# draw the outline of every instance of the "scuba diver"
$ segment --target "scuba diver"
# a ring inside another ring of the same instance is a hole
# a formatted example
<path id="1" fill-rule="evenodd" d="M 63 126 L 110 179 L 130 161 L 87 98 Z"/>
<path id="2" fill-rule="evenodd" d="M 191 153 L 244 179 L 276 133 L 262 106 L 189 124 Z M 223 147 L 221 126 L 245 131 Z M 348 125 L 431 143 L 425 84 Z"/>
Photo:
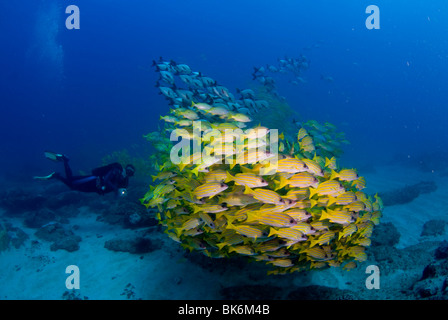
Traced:
<path id="1" fill-rule="evenodd" d="M 44 152 L 46 158 L 56 162 L 63 162 L 66 176 L 64 177 L 59 173 L 54 172 L 47 176 L 41 177 L 34 177 L 34 179 L 44 180 L 55 179 L 62 181 L 65 184 L 71 189 L 83 192 L 96 192 L 99 194 L 103 195 L 110 192 L 114 192 L 116 196 L 127 196 L 127 189 L 129 178 L 133 176 L 135 172 L 135 167 L 131 164 L 126 165 L 125 169 L 118 163 L 114 163 L 93 169 L 91 175 L 73 176 L 72 171 L 68 163 L 69 159 L 64 155 L 48 151 Z"/>

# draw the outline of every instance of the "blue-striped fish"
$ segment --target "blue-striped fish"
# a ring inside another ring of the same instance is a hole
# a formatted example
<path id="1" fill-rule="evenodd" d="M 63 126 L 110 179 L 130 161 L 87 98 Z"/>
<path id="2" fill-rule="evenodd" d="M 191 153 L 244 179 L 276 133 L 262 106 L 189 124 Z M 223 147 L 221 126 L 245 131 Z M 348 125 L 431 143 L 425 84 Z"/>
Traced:
<path id="1" fill-rule="evenodd" d="M 229 229 L 235 230 L 237 233 L 250 238 L 256 239 L 261 238 L 266 236 L 265 232 L 259 227 L 258 226 L 242 225 L 234 225 L 228 222 L 227 227 Z"/>
<path id="2" fill-rule="evenodd" d="M 343 181 L 353 181 L 358 179 L 359 177 L 357 173 L 354 169 L 343 169 L 338 172 L 337 172 L 333 170 L 332 171 L 330 179 L 336 179 L 336 178 Z"/>
<path id="3" fill-rule="evenodd" d="M 329 196 L 329 200 L 327 204 L 327 206 L 331 206 L 332 204 L 343 205 L 347 205 L 357 200 L 356 194 L 352 191 L 349 191 L 345 192 L 336 197 Z"/>
<path id="4" fill-rule="evenodd" d="M 348 255 L 352 257 L 356 260 L 360 262 L 363 262 L 367 260 L 367 256 L 365 252 L 365 247 L 361 246 L 355 246 L 353 247 L 349 247 L 347 250 Z"/>
<path id="5" fill-rule="evenodd" d="M 307 239 L 301 231 L 293 229 L 294 228 L 282 228 L 276 229 L 272 227 L 271 226 L 270 231 L 268 237 L 270 237 L 274 235 L 280 238 L 285 239 L 296 241 L 302 241 Z"/>
<path id="6" fill-rule="evenodd" d="M 272 163 L 271 166 L 274 171 L 275 168 L 276 172 L 294 173 L 303 172 L 307 170 L 307 166 L 306 165 L 302 160 L 295 158 L 285 158 Z"/>
<path id="7" fill-rule="evenodd" d="M 272 265 L 279 267 L 285 267 L 283 268 L 294 266 L 291 259 L 275 259 L 266 263 L 274 264 Z"/>
<path id="8" fill-rule="evenodd" d="M 297 208 L 292 208 L 294 209 L 290 209 L 283 212 L 288 215 L 298 222 L 303 222 L 311 218 L 311 214 L 305 210 Z"/>
<path id="9" fill-rule="evenodd" d="M 226 178 L 226 171 L 222 170 L 216 170 L 212 171 L 207 172 L 204 177 L 206 183 L 215 182 L 224 182 L 224 181 Z"/>
<path id="10" fill-rule="evenodd" d="M 309 189 L 307 188 L 291 188 L 293 189 L 288 190 L 287 194 L 283 196 L 283 198 L 288 199 L 299 201 L 304 200 L 309 198 Z"/>
<path id="11" fill-rule="evenodd" d="M 336 159 L 333 155 L 333 157 L 329 158 L 331 159 L 325 158 L 325 167 L 327 167 L 331 169 L 336 170 L 337 168 Z"/>
<path id="12" fill-rule="evenodd" d="M 196 217 L 188 219 L 184 222 L 181 228 L 179 228 L 179 231 L 189 230 L 197 227 L 202 223 L 201 219 L 197 217 Z"/>
<path id="13" fill-rule="evenodd" d="M 332 231 L 329 231 L 322 234 L 316 238 L 310 240 L 310 248 L 316 245 L 316 244 L 323 245 L 327 244 L 334 238 L 336 234 Z"/>
<path id="14" fill-rule="evenodd" d="M 266 186 L 269 184 L 261 177 L 251 173 L 239 173 L 234 176 L 233 176 L 228 172 L 226 172 L 227 176 L 225 182 L 226 183 L 232 181 L 234 181 L 237 185 L 241 185 L 246 186 L 250 188 L 254 188 Z"/>
<path id="15" fill-rule="evenodd" d="M 223 183 L 214 182 L 212 183 L 206 183 L 202 185 L 201 185 L 194 189 L 193 194 L 196 198 L 202 198 L 207 197 L 211 198 L 214 196 L 227 189 L 228 187 L 227 185 Z"/>
<path id="16" fill-rule="evenodd" d="M 315 233 L 316 231 L 309 223 L 305 222 L 299 222 L 294 226 L 290 228 L 296 230 L 306 235 L 310 235 Z"/>
<path id="17" fill-rule="evenodd" d="M 302 127 L 303 128 L 300 128 L 298 132 L 297 139 L 299 141 L 304 138 L 304 137 L 308 135 L 308 133 L 306 129 Z"/>
<path id="18" fill-rule="evenodd" d="M 359 190 L 361 190 L 365 188 L 366 186 L 366 182 L 364 177 L 359 177 L 358 179 L 353 181 L 353 186 L 354 186 Z"/>
<path id="19" fill-rule="evenodd" d="M 331 222 L 345 225 L 354 222 L 355 220 L 351 212 L 344 210 L 332 210 L 327 208 L 327 209 L 322 211 L 322 216 L 321 214 L 320 220 L 328 219 Z"/>
<path id="20" fill-rule="evenodd" d="M 255 203 L 259 203 L 258 200 L 254 199 L 252 195 L 245 194 L 241 193 L 229 193 L 219 198 L 219 202 L 222 203 L 226 203 L 228 207 L 229 206 L 244 206 Z"/>
<path id="21" fill-rule="evenodd" d="M 345 209 L 349 211 L 357 212 L 362 211 L 366 209 L 366 206 L 364 202 L 360 201 L 356 201 L 344 206 L 343 205 L 343 209 Z"/>
<path id="22" fill-rule="evenodd" d="M 221 234 L 220 239 L 219 237 L 220 243 L 217 243 L 217 247 L 221 250 L 226 246 L 233 246 L 241 243 L 245 241 L 245 237 L 230 229 L 224 229 L 224 230 Z"/>
<path id="23" fill-rule="evenodd" d="M 244 193 L 252 195 L 254 198 L 264 203 L 269 203 L 278 205 L 282 205 L 286 203 L 285 202 L 279 194 L 274 191 L 267 189 L 258 188 L 256 189 L 252 189 L 246 186 L 245 189 Z"/>
<path id="24" fill-rule="evenodd" d="M 339 240 L 344 237 L 347 237 L 351 235 L 357 231 L 357 226 L 354 224 L 349 224 L 349 225 L 345 227 L 340 231 L 339 232 L 338 240 Z"/>
<path id="25" fill-rule="evenodd" d="M 275 227 L 291 227 L 297 224 L 296 220 L 295 220 L 290 216 L 281 212 L 277 213 L 270 212 L 266 213 L 259 214 L 258 212 L 247 212 L 247 218 L 246 222 L 250 223 L 251 222 L 255 222 Z"/>
<path id="26" fill-rule="evenodd" d="M 315 247 L 304 250 L 303 252 L 307 254 L 309 260 L 316 261 L 324 261 L 332 258 L 333 257 L 328 257 L 326 251 L 325 251 L 320 247 Z"/>
<path id="27" fill-rule="evenodd" d="M 334 196 L 332 197 L 338 196 L 344 193 L 346 191 L 345 190 L 341 183 L 335 180 L 328 180 L 323 182 L 322 182 L 316 187 L 318 188 L 310 188 L 310 198 L 314 196 L 316 194 L 319 196 L 327 195 L 328 196 Z"/>
<path id="28" fill-rule="evenodd" d="M 196 108 L 200 110 L 208 110 L 212 108 L 213 107 L 206 103 L 194 103 L 192 100 L 192 104 L 191 106 Z"/>
<path id="29" fill-rule="evenodd" d="M 324 175 L 324 173 L 320 165 L 315 161 L 310 159 L 304 158 L 301 160 L 305 163 L 307 167 L 307 171 L 317 176 L 323 177 Z"/>
<path id="30" fill-rule="evenodd" d="M 300 172 L 295 174 L 287 180 L 284 176 L 280 176 L 280 182 L 277 188 L 278 189 L 280 189 L 287 185 L 294 187 L 307 188 L 313 186 L 311 187 L 317 188 L 319 184 L 319 182 L 317 178 L 312 174 L 308 172 Z"/>
<path id="31" fill-rule="evenodd" d="M 231 119 L 238 122 L 251 122 L 252 120 L 248 115 L 241 113 L 239 113 L 229 112 L 228 117 L 228 119 Z"/>
<path id="32" fill-rule="evenodd" d="M 239 245 L 237 246 L 232 246 L 228 248 L 229 253 L 234 252 L 235 252 L 242 255 L 247 255 L 251 256 L 256 254 L 256 253 L 252 247 L 248 245 Z"/>
<path id="33" fill-rule="evenodd" d="M 261 126 L 257 126 L 257 127 L 249 129 L 246 130 L 244 134 L 244 138 L 251 139 L 260 139 L 264 137 L 268 134 L 270 130 L 268 128 Z"/>
<path id="34" fill-rule="evenodd" d="M 274 238 L 276 239 L 269 240 L 261 243 L 256 246 L 256 250 L 260 252 L 272 252 L 277 250 L 284 246 L 286 242 L 278 238 Z"/>
<path id="35" fill-rule="evenodd" d="M 210 204 L 205 204 L 201 205 L 193 205 L 193 213 L 201 212 L 208 213 L 216 213 L 228 210 L 228 207 L 224 204 L 214 204 L 216 205 Z"/>

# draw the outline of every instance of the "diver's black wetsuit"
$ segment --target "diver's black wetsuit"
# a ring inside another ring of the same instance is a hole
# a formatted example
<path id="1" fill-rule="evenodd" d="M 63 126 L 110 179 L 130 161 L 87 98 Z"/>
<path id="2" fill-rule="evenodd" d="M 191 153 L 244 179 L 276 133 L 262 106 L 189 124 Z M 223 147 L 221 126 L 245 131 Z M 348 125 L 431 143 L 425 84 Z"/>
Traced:
<path id="1" fill-rule="evenodd" d="M 127 188 L 129 180 L 129 177 L 123 174 L 124 171 L 122 166 L 118 163 L 114 163 L 101 167 L 92 170 L 92 175 L 78 176 L 73 176 L 72 171 L 68 163 L 68 159 L 64 158 L 64 165 L 66 177 L 64 178 L 59 174 L 55 174 L 55 178 L 66 184 L 70 189 L 85 192 L 96 192 L 102 195 L 106 193 L 113 192 L 117 193 L 119 188 Z"/>

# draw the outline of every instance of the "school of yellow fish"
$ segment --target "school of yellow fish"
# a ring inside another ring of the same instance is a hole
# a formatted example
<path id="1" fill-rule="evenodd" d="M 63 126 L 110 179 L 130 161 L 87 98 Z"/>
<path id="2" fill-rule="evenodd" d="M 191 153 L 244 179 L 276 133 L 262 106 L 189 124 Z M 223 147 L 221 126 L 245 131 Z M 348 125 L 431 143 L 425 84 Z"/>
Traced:
<path id="1" fill-rule="evenodd" d="M 251 126 L 251 115 L 232 111 L 224 107 L 193 101 L 190 106 L 173 108 L 168 115 L 160 118 L 164 121 L 164 128 L 161 132 L 166 148 L 157 150 L 159 172 L 153 177 L 154 185 L 140 200 L 144 206 L 158 209 L 157 218 L 164 227 L 164 232 L 185 249 L 200 251 L 209 257 L 222 258 L 240 255 L 272 266 L 269 273 L 278 274 L 328 267 L 341 267 L 348 270 L 367 259 L 365 248 L 370 245 L 370 239 L 374 226 L 378 224 L 383 207 L 380 197 L 364 194 L 365 180 L 355 169 L 339 167 L 336 157 L 340 151 L 340 145 L 347 142 L 331 123 L 320 124 L 314 120 L 302 123 L 293 142 L 258 123 Z M 272 141 L 277 142 L 273 149 Z"/>

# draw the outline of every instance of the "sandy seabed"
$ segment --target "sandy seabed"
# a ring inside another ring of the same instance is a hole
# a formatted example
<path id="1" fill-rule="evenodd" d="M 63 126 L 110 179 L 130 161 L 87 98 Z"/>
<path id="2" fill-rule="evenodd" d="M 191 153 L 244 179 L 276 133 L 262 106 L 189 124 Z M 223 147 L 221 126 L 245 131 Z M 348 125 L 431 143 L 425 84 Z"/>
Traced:
<path id="1" fill-rule="evenodd" d="M 23 224 L 22 217 L 6 216 L 0 213 L 0 218 L 23 230 L 30 237 L 17 249 L 12 247 L 0 253 L 0 299 L 65 299 L 69 298 L 88 299 L 149 299 L 154 300 L 167 299 L 222 299 L 221 289 L 228 287 L 258 285 L 267 287 L 272 286 L 286 291 L 305 286 L 317 285 L 351 291 L 357 299 L 406 299 L 413 298 L 402 294 L 404 287 L 418 280 L 428 262 L 427 257 L 423 257 L 421 262 L 395 268 L 390 264 L 384 266 L 369 255 L 369 260 L 350 271 L 335 268 L 285 276 L 249 275 L 244 271 L 217 272 L 211 268 L 204 268 L 186 258 L 184 250 L 158 229 L 150 233 L 151 241 L 160 245 L 159 249 L 148 253 L 136 254 L 112 251 L 105 248 L 105 241 L 119 237 L 130 237 L 140 230 L 125 229 L 120 226 L 98 221 L 97 214 L 86 207 L 80 207 L 78 216 L 69 219 L 69 224 L 77 226 L 76 232 L 82 239 L 79 250 L 72 252 L 62 250 L 50 251 L 50 243 L 38 239 L 35 235 L 36 229 L 28 228 Z M 365 174 L 368 188 L 364 191 L 370 194 L 385 192 L 421 181 L 434 181 L 438 187 L 436 191 L 421 195 L 408 204 L 388 206 L 384 210 L 381 223 L 390 222 L 395 226 L 401 236 L 396 248 L 402 250 L 416 246 L 434 250 L 440 242 L 448 238 L 446 234 L 429 237 L 421 237 L 423 224 L 430 220 L 446 220 L 448 204 L 448 177 L 433 173 L 417 171 L 415 168 L 389 165 L 376 167 L 375 173 Z M 367 289 L 365 283 L 367 276 L 366 267 L 370 265 L 377 265 L 382 272 L 380 289 Z M 76 265 L 79 269 L 79 289 L 66 289 L 67 274 L 65 269 L 70 265 Z M 252 269 L 257 268 L 256 262 L 245 265 Z"/>

